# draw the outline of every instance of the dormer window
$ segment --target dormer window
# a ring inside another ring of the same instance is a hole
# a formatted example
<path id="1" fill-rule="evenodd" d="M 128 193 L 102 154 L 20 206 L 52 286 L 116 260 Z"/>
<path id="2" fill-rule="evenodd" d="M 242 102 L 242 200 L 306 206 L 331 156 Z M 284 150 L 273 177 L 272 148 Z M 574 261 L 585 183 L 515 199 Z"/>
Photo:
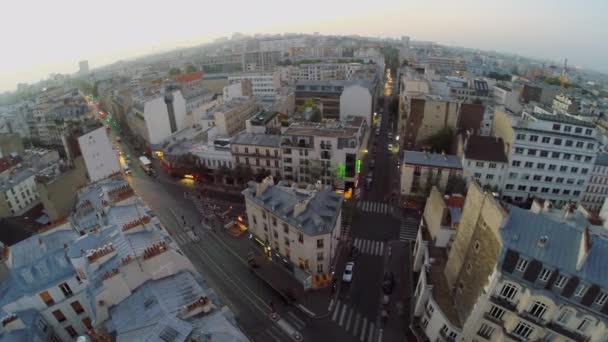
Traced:
<path id="1" fill-rule="evenodd" d="M 516 265 L 516 270 L 520 272 L 525 272 L 526 269 L 529 263 L 529 261 L 525 259 L 520 257 Z"/>
<path id="2" fill-rule="evenodd" d="M 573 294 L 577 297 L 583 297 L 586 292 L 588 288 L 588 286 L 584 284 L 580 284 L 576 289 L 575 293 Z"/>

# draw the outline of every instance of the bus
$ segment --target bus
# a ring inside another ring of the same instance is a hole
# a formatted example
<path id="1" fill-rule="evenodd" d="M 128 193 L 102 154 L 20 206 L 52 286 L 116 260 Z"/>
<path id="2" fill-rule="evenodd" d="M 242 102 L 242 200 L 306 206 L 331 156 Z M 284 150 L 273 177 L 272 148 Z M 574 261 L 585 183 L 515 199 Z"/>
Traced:
<path id="1" fill-rule="evenodd" d="M 140 156 L 139 159 L 140 164 L 142 168 L 148 175 L 152 175 L 153 171 L 152 168 L 152 164 L 150 160 L 145 156 Z"/>

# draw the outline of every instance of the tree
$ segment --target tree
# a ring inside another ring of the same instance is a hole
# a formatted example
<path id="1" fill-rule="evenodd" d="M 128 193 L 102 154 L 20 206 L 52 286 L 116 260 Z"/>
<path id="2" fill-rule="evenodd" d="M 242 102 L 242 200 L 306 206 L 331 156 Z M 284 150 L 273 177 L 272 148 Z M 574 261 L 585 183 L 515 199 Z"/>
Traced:
<path id="1" fill-rule="evenodd" d="M 439 153 L 443 152 L 448 154 L 452 149 L 452 145 L 454 137 L 453 131 L 450 127 L 446 127 L 441 130 L 430 136 L 424 141 L 424 145 L 429 148 L 432 152 Z"/>
<path id="2" fill-rule="evenodd" d="M 409 66 L 409 61 L 407 59 L 403 59 L 402 64 L 401 62 L 401 66 Z"/>
<path id="3" fill-rule="evenodd" d="M 467 182 L 466 181 L 462 176 L 463 175 L 451 175 L 448 177 L 448 181 L 446 187 L 446 191 L 444 191 L 448 194 L 459 194 L 466 195 L 467 186 Z"/>
<path id="4" fill-rule="evenodd" d="M 426 176 L 426 180 L 424 185 L 423 194 L 425 197 L 429 197 L 432 187 L 437 184 L 435 184 L 436 176 L 435 178 L 432 169 L 429 169 Z"/>
<path id="5" fill-rule="evenodd" d="M 487 76 L 488 78 L 492 78 L 497 80 L 506 81 L 510 81 L 512 76 L 510 75 L 512 74 L 502 74 L 495 72 L 489 72 Z"/>
<path id="6" fill-rule="evenodd" d="M 399 105 L 399 101 L 397 97 L 393 97 L 392 96 L 391 101 L 389 104 L 389 112 L 392 113 L 397 113 L 398 111 Z"/>
<path id="7" fill-rule="evenodd" d="M 272 173 L 264 168 L 261 169 L 260 168 L 256 174 L 255 173 L 255 178 L 256 182 L 260 182 L 271 174 Z"/>
<path id="8" fill-rule="evenodd" d="M 187 65 L 186 68 L 186 73 L 190 73 L 198 71 L 198 70 L 195 66 L 191 65 Z"/>
<path id="9" fill-rule="evenodd" d="M 321 122 L 323 118 L 323 116 L 321 112 L 318 108 L 315 108 L 309 120 L 311 122 Z"/>
<path id="10" fill-rule="evenodd" d="M 180 75 L 182 72 L 180 68 L 171 68 L 169 71 L 169 75 L 172 76 Z"/>

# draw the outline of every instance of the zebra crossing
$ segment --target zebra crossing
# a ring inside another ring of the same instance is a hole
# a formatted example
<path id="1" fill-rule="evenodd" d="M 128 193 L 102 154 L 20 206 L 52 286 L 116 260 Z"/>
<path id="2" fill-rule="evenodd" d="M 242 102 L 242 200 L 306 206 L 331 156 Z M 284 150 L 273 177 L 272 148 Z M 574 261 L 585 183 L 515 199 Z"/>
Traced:
<path id="1" fill-rule="evenodd" d="M 353 341 L 358 340 L 362 342 L 380 342 L 380 337 L 377 336 L 379 327 L 375 326 L 374 322 L 355 310 L 354 307 L 350 306 L 342 301 L 338 300 L 332 314 L 332 321 L 336 322 L 341 327 L 348 333 L 350 333 L 353 337 Z"/>
<path id="2" fill-rule="evenodd" d="M 187 232 L 182 232 L 174 234 L 172 234 L 172 238 L 179 244 L 177 245 L 185 245 L 189 244 L 193 242 L 196 242 L 200 240 L 198 236 L 192 231 L 185 231 Z"/>
<path id="3" fill-rule="evenodd" d="M 378 256 L 383 256 L 384 254 L 385 243 L 382 241 L 371 240 L 365 239 L 361 239 L 355 238 L 353 245 L 357 248 L 360 253 L 368 254 Z"/>
<path id="4" fill-rule="evenodd" d="M 415 241 L 417 237 L 419 223 L 418 219 L 411 217 L 406 217 L 401 220 L 400 226 L 399 239 L 401 241 Z"/>
<path id="5" fill-rule="evenodd" d="M 388 214 L 390 210 L 390 206 L 386 203 L 371 201 L 360 201 L 357 203 L 357 207 L 361 210 L 365 212 L 375 213 L 382 214 Z"/>

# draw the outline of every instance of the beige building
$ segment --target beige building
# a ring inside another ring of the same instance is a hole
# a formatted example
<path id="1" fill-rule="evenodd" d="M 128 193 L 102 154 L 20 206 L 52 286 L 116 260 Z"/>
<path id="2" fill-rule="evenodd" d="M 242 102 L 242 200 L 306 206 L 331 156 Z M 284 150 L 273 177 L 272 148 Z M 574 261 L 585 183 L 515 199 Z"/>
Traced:
<path id="1" fill-rule="evenodd" d="M 414 269 L 421 272 L 415 293 L 415 331 L 422 337 L 455 341 L 604 341 L 608 336 L 608 283 L 603 266 L 608 260 L 608 241 L 603 233 L 590 227 L 591 223 L 569 219 L 570 209 L 564 209 L 562 217 L 551 214 L 554 209 L 548 201 L 539 201 L 530 211 L 512 206 L 505 206 L 488 193 L 484 193 L 475 182 L 469 188 L 456 236 L 448 253 L 433 242 L 426 227 L 422 225 L 414 251 Z"/>
<path id="2" fill-rule="evenodd" d="M 454 155 L 449 155 L 416 151 L 404 151 L 401 168 L 401 195 L 406 196 L 424 195 L 428 194 L 433 186 L 437 186 L 441 192 L 445 192 L 451 177 L 462 175 L 462 168 L 461 163 L 458 157 Z"/>
<path id="3" fill-rule="evenodd" d="M 307 190 L 275 185 L 272 177 L 268 177 L 261 183 L 253 183 L 242 193 L 245 197 L 250 231 L 253 235 L 255 241 L 277 262 L 285 263 L 290 270 L 299 269 L 309 275 L 319 275 L 329 273 L 333 264 L 341 228 L 341 214 L 342 196 L 328 190 Z M 296 270 L 293 275 L 298 278 Z"/>
<path id="4" fill-rule="evenodd" d="M 0 134 L 0 158 L 8 156 L 12 153 L 16 153 L 20 155 L 24 152 L 24 147 L 22 139 L 18 134 Z"/>
<path id="5" fill-rule="evenodd" d="M 242 132 L 234 137 L 231 143 L 231 148 L 233 160 L 232 165 L 251 168 L 254 173 L 260 173 L 263 171 L 267 171 L 269 175 L 272 175 L 278 178 L 282 177 L 282 166 L 280 142 L 280 135 L 258 134 Z"/>
<path id="6" fill-rule="evenodd" d="M 233 101 L 227 102 L 215 108 L 208 116 L 213 116 L 215 120 L 215 124 L 218 136 L 225 137 L 233 136 L 241 131 L 245 130 L 245 122 L 259 113 L 259 109 L 256 105 L 254 99 L 234 99 Z"/>

